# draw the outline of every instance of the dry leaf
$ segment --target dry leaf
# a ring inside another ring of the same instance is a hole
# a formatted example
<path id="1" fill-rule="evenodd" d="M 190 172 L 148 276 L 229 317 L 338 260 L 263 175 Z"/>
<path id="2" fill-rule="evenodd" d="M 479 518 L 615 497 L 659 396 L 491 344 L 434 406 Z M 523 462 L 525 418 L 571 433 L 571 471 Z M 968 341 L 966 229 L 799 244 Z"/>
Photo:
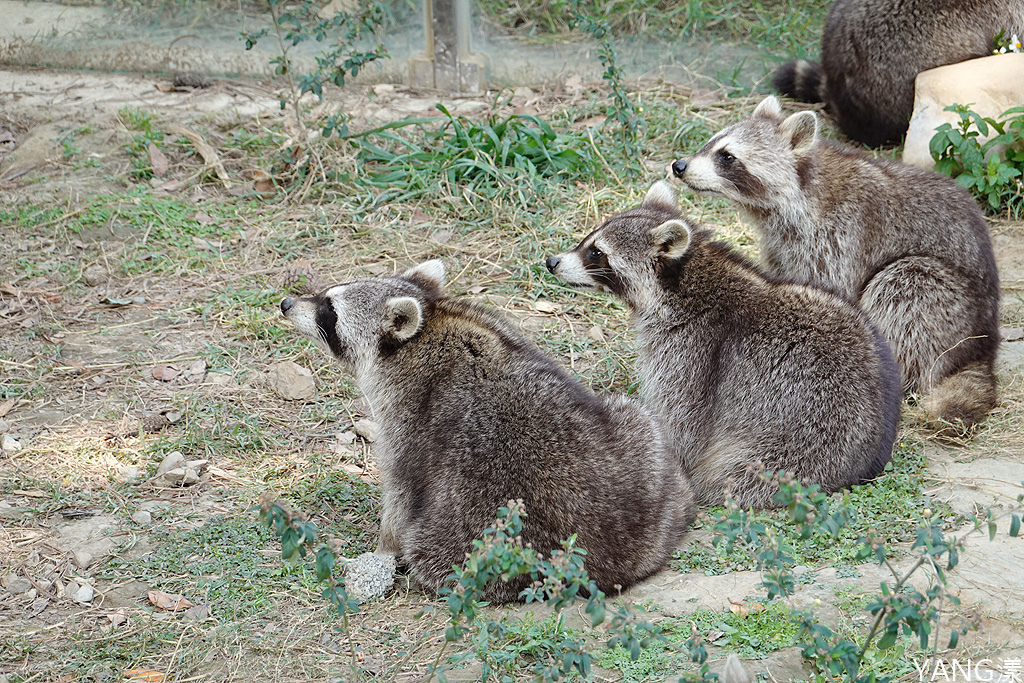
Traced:
<path id="1" fill-rule="evenodd" d="M 476 295 L 481 293 L 485 291 L 485 287 L 481 286 L 472 286 L 467 291 L 468 293 Z"/>
<path id="2" fill-rule="evenodd" d="M 153 173 L 156 177 L 162 178 L 167 172 L 169 164 L 167 157 L 152 141 L 148 146 L 148 153 Z"/>
<path id="3" fill-rule="evenodd" d="M 169 132 L 183 136 L 190 140 L 193 146 L 203 159 L 207 167 L 212 168 L 226 189 L 231 189 L 231 183 L 228 175 L 215 149 L 207 143 L 199 133 L 179 124 L 175 124 L 168 127 Z"/>
<path id="4" fill-rule="evenodd" d="M 153 605 L 160 609 L 170 611 L 182 611 L 193 607 L 193 603 L 180 594 L 168 594 L 162 591 L 156 591 L 155 590 L 147 592 L 147 597 Z"/>
<path id="5" fill-rule="evenodd" d="M 202 211 L 197 211 L 199 212 L 189 217 L 202 225 L 210 225 L 216 223 L 217 221 L 215 218 L 206 213 Z"/>
<path id="6" fill-rule="evenodd" d="M 266 199 L 272 198 L 276 194 L 276 189 L 274 181 L 270 175 L 266 171 L 260 170 L 253 171 L 254 190 L 262 197 Z"/>
<path id="7" fill-rule="evenodd" d="M 451 232 L 447 230 L 438 230 L 431 237 L 432 241 L 437 243 L 444 244 L 448 242 L 452 236 Z"/>
<path id="8" fill-rule="evenodd" d="M 174 86 L 169 83 L 162 83 L 164 82 L 155 84 L 156 89 L 160 91 L 165 93 L 174 91 Z"/>
<path id="9" fill-rule="evenodd" d="M 152 374 L 155 379 L 166 382 L 172 381 L 174 379 L 180 374 L 180 370 L 170 365 L 158 365 L 153 368 Z"/>
<path id="10" fill-rule="evenodd" d="M 604 342 L 606 339 L 603 331 L 601 327 L 597 325 L 590 327 L 587 333 L 587 337 L 597 342 Z"/>
<path id="11" fill-rule="evenodd" d="M 585 127 L 595 127 L 604 124 L 608 117 L 601 115 L 593 116 L 578 122 L 578 125 Z"/>
<path id="12" fill-rule="evenodd" d="M 553 314 L 557 312 L 558 308 L 555 304 L 545 301 L 536 301 L 531 306 L 535 311 L 546 314 Z"/>
<path id="13" fill-rule="evenodd" d="M 126 679 L 126 683 L 162 683 L 164 680 L 164 673 L 159 671 L 139 669 L 134 669 L 123 672 Z"/>
<path id="14" fill-rule="evenodd" d="M 0 404 L 0 417 L 5 416 L 13 407 L 15 403 L 15 399 L 9 399 Z"/>

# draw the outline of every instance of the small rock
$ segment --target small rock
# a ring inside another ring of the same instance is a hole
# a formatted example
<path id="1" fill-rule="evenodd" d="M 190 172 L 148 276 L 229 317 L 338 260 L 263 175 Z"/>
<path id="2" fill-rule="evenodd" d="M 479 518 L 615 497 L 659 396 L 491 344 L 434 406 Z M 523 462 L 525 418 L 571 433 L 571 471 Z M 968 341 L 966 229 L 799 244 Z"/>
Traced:
<path id="1" fill-rule="evenodd" d="M 394 576 L 396 568 L 396 558 L 392 555 L 371 553 L 367 552 L 348 562 L 345 566 L 345 588 L 349 595 L 360 600 L 375 599 L 381 597 L 394 586 Z"/>
<path id="2" fill-rule="evenodd" d="M 603 330 L 600 326 L 595 325 L 589 329 L 587 333 L 587 337 L 594 341 L 599 342 L 605 342 L 606 340 Z"/>
<path id="3" fill-rule="evenodd" d="M 150 512 L 143 510 L 139 510 L 131 515 L 131 518 L 135 523 L 143 526 L 147 526 L 152 523 L 152 516 Z"/>
<path id="4" fill-rule="evenodd" d="M 0 434 L 4 434 L 8 432 L 10 428 L 8 423 L 2 418 L 0 418 Z"/>
<path id="5" fill-rule="evenodd" d="M 335 437 L 339 445 L 349 445 L 353 443 L 356 437 L 356 433 L 349 431 L 340 432 L 335 435 Z"/>
<path id="6" fill-rule="evenodd" d="M 372 89 L 375 95 L 381 95 L 393 93 L 396 89 L 396 85 L 383 83 L 384 84 L 380 84 L 374 85 Z"/>
<path id="7" fill-rule="evenodd" d="M 374 442 L 378 438 L 380 431 L 380 425 L 372 420 L 364 419 L 360 419 L 353 424 L 353 431 L 368 442 Z"/>
<path id="8" fill-rule="evenodd" d="M 81 587 L 76 581 L 70 581 L 64 588 L 64 596 L 70 599 L 74 599 Z"/>
<path id="9" fill-rule="evenodd" d="M 33 588 L 32 584 L 27 578 L 11 573 L 4 577 L 3 584 L 7 591 L 13 595 L 19 595 L 27 592 Z"/>
<path id="10" fill-rule="evenodd" d="M 89 267 L 85 269 L 82 274 L 82 278 L 86 285 L 91 286 L 97 286 L 106 282 L 108 278 L 108 274 L 106 268 L 97 264 Z"/>
<path id="11" fill-rule="evenodd" d="M 30 600 L 35 600 L 38 596 L 38 592 L 34 587 L 28 591 L 24 593 L 24 597 Z"/>
<path id="12" fill-rule="evenodd" d="M 139 479 L 142 475 L 140 468 L 133 466 L 124 466 L 118 469 L 116 477 L 118 482 L 125 483 Z"/>
<path id="13" fill-rule="evenodd" d="M 312 374 L 309 370 L 291 361 L 285 361 L 275 364 L 271 369 L 269 375 L 269 381 L 272 388 L 278 395 L 287 400 L 309 400 L 315 396 L 315 385 Z"/>
<path id="14" fill-rule="evenodd" d="M 84 583 L 74 595 L 73 599 L 77 602 L 84 604 L 91 603 L 95 595 L 95 591 L 92 586 Z"/>
<path id="15" fill-rule="evenodd" d="M 206 374 L 205 383 L 216 386 L 233 386 L 237 385 L 237 382 L 231 373 L 219 371 L 210 371 Z"/>
<path id="16" fill-rule="evenodd" d="M 189 485 L 197 483 L 199 480 L 199 475 L 197 471 L 191 468 L 185 468 L 185 475 L 182 481 L 182 485 Z"/>
<path id="17" fill-rule="evenodd" d="M 91 566 L 95 559 L 94 555 L 88 549 L 80 549 L 73 551 L 73 559 L 75 563 L 79 568 L 84 570 Z"/>
<path id="18" fill-rule="evenodd" d="M 182 463 L 186 460 L 180 451 L 174 451 L 166 456 L 157 468 L 156 476 L 160 476 L 172 470 L 179 468 Z"/>
<path id="19" fill-rule="evenodd" d="M 21 449 L 21 443 L 16 439 L 6 432 L 0 438 L 0 450 L 9 453 L 13 453 Z"/>

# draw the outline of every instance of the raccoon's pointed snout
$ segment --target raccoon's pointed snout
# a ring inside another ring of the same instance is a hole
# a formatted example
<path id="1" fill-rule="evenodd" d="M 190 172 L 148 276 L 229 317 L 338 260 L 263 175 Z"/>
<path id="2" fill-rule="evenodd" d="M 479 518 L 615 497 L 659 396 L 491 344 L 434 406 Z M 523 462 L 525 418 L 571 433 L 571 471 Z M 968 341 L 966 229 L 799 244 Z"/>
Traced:
<path id="1" fill-rule="evenodd" d="M 561 261 L 561 258 L 557 256 L 549 256 L 545 262 L 547 269 L 553 274 Z"/>
<path id="2" fill-rule="evenodd" d="M 685 173 L 688 163 L 686 159 L 681 159 L 674 161 L 671 165 L 672 172 L 674 176 L 681 179 Z"/>
<path id="3" fill-rule="evenodd" d="M 281 301 L 280 305 L 280 309 L 282 314 L 286 314 L 295 304 L 295 299 L 291 297 L 287 297 Z"/>

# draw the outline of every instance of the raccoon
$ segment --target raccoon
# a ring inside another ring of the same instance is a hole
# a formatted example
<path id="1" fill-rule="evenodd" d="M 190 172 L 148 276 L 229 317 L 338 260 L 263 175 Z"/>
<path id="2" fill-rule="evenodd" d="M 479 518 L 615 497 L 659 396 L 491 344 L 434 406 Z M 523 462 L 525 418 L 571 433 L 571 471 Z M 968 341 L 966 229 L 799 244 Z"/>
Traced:
<path id="1" fill-rule="evenodd" d="M 672 163 L 672 173 L 693 191 L 726 197 L 737 203 L 760 231 L 762 264 L 770 274 L 824 288 L 856 302 L 889 341 L 901 371 L 904 391 L 929 394 L 925 407 L 947 429 L 969 428 L 984 418 L 996 404 L 996 380 L 993 369 L 999 343 L 999 283 L 988 226 L 977 204 L 961 186 L 946 177 L 889 160 L 871 158 L 857 149 L 818 138 L 816 114 L 806 111 L 783 118 L 777 98 L 769 97 L 759 104 L 751 118 L 716 133 L 694 156 Z"/>
<path id="2" fill-rule="evenodd" d="M 681 219 L 672 187 L 661 181 L 650 188 L 641 206 L 610 217 L 569 252 L 547 258 L 547 269 L 571 286 L 615 294 L 628 305 L 637 331 L 642 401 L 659 417 L 670 443 L 679 450 L 699 504 L 722 504 L 726 487 L 740 506 L 771 507 L 777 486 L 760 475 L 762 471 L 786 473 L 830 492 L 877 477 L 891 457 L 900 405 L 898 372 L 884 340 L 856 307 L 827 292 L 769 277 L 723 242 L 712 240 L 711 233 Z"/>
<path id="3" fill-rule="evenodd" d="M 873 147 L 898 142 L 906 132 L 913 108 L 915 77 L 921 71 L 991 54 L 995 37 L 1003 30 L 1008 38 L 1013 32 L 1024 36 L 1024 0 L 837 0 L 830 10 L 823 33 L 820 63 L 801 60 L 785 63 L 772 75 L 772 83 L 781 93 L 802 101 L 824 102 L 842 130 L 850 138 Z"/>
<path id="4" fill-rule="evenodd" d="M 574 533 L 586 552 L 585 565 L 599 589 L 611 593 L 649 577 L 663 567 L 695 517 L 692 491 L 675 454 L 668 449 L 653 417 L 641 406 L 622 397 L 600 397 L 571 378 L 492 311 L 443 295 L 444 265 L 434 259 L 394 277 L 360 279 L 333 286 L 312 297 L 283 299 L 280 309 L 302 334 L 320 342 L 354 377 L 382 428 L 374 446 L 384 489 L 379 553 L 396 555 L 419 584 L 434 590 L 442 588 L 454 565 L 462 565 L 474 539 L 493 523 L 497 509 L 511 499 L 523 499 L 526 515 L 521 540 L 546 554 Z M 488 600 L 514 602 L 530 580 L 521 578 L 489 587 Z"/>

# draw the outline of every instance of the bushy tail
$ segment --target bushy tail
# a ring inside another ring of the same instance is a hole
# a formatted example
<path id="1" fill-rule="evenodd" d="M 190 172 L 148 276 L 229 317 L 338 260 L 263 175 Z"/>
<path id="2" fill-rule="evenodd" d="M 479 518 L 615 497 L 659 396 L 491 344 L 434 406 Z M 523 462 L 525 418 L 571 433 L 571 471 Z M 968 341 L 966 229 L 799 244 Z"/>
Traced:
<path id="1" fill-rule="evenodd" d="M 721 683 L 750 683 L 753 679 L 744 668 L 735 654 L 731 654 L 728 658 L 724 669 L 719 679 Z"/>
<path id="2" fill-rule="evenodd" d="M 797 100 L 810 103 L 825 102 L 825 86 L 823 74 L 820 63 L 806 60 L 795 60 L 784 64 L 775 70 L 771 78 L 772 85 L 782 94 Z"/>
<path id="3" fill-rule="evenodd" d="M 995 407 L 997 399 L 996 378 L 990 362 L 980 361 L 966 366 L 959 371 L 943 379 L 928 397 L 926 403 L 926 411 L 943 433 L 963 433 L 969 430 L 982 420 Z"/>

